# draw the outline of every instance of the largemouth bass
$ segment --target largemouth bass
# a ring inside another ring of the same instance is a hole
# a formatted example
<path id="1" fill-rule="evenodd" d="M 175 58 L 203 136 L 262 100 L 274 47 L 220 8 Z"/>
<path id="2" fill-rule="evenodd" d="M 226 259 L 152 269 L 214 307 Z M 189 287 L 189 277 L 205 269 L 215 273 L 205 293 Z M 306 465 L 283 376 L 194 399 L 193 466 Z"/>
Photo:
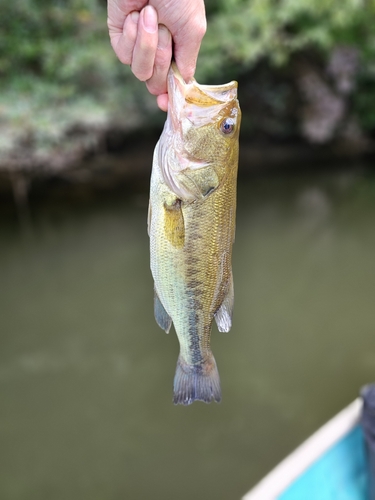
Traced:
<path id="1" fill-rule="evenodd" d="M 193 79 L 186 84 L 173 62 L 168 77 L 169 105 L 167 119 L 161 136 L 155 148 L 151 180 L 148 229 L 150 239 L 151 269 L 154 282 L 154 313 L 158 325 L 168 333 L 173 322 L 179 340 L 180 350 L 174 382 L 174 403 L 187 405 L 197 400 L 208 403 L 213 399 L 219 403 L 221 399 L 220 378 L 210 346 L 211 327 L 214 317 L 220 332 L 227 332 L 231 329 L 234 295 L 231 263 L 232 247 L 235 233 L 236 187 L 238 160 L 238 142 L 241 114 L 237 97 L 237 82 L 216 86 L 200 85 Z"/>

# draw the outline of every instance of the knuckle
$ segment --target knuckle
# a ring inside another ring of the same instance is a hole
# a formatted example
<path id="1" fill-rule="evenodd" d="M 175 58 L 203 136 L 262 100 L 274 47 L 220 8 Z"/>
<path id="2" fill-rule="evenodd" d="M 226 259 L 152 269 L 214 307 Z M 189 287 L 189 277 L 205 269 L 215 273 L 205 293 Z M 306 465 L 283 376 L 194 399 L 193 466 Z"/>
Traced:
<path id="1" fill-rule="evenodd" d="M 117 56 L 121 63 L 125 64 L 126 65 L 131 65 L 131 63 L 132 61 L 130 56 L 124 54 L 118 53 Z"/>
<path id="2" fill-rule="evenodd" d="M 201 25 L 198 29 L 198 33 L 202 39 L 205 35 L 207 30 L 207 24 L 205 23 Z"/>
<path id="3" fill-rule="evenodd" d="M 143 82 L 145 82 L 150 79 L 151 79 L 152 75 L 152 71 L 147 71 L 149 72 L 142 70 L 134 70 L 132 69 L 133 74 L 135 75 L 137 79 Z"/>
<path id="4" fill-rule="evenodd" d="M 207 30 L 207 23 L 206 18 L 199 17 L 196 21 L 196 26 L 194 30 L 195 34 L 201 39 L 203 38 Z"/>
<path id="5" fill-rule="evenodd" d="M 146 86 L 149 92 L 153 95 L 158 96 L 160 93 L 158 88 L 156 84 L 151 80 L 146 82 Z"/>
<path id="6" fill-rule="evenodd" d="M 155 67 L 158 67 L 159 71 L 163 71 L 168 69 L 171 63 L 172 55 L 172 50 L 168 51 L 161 49 L 157 54 L 155 60 Z"/>

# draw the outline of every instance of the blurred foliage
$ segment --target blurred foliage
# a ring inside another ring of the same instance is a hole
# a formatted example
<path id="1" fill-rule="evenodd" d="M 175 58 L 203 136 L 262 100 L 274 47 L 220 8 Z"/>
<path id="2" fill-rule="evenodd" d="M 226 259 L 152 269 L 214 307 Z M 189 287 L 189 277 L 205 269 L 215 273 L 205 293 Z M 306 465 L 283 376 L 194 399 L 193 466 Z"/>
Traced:
<path id="1" fill-rule="evenodd" d="M 51 2 L 44 0 L 15 0 L 7 5 L 0 3 L 0 14 L 6 30 L 0 40 L 0 73 L 2 77 L 7 76 L 28 85 L 27 77 L 33 76 L 65 85 L 63 94 L 71 94 L 73 90 L 69 85 L 85 90 L 98 88 L 105 78 L 116 79 L 120 73 L 115 58 L 108 57 L 108 46 L 109 42 L 106 27 L 105 4 L 88 0 L 72 0 Z M 29 81 L 34 87 L 35 81 Z"/>
<path id="2" fill-rule="evenodd" d="M 216 4 L 216 11 L 209 23 L 206 37 L 203 43 L 197 75 L 202 81 L 220 73 L 224 77 L 234 78 L 253 67 L 261 61 L 265 61 L 274 68 L 287 66 L 294 55 L 303 52 L 319 54 L 322 63 L 326 62 L 332 50 L 339 45 L 356 48 L 360 55 L 361 68 L 358 77 L 357 88 L 353 98 L 353 104 L 363 128 L 371 131 L 375 130 L 375 113 L 372 104 L 375 92 L 375 0 L 369 0 L 285 0 L 219 0 Z"/>
<path id="3" fill-rule="evenodd" d="M 306 49 L 312 49 L 327 53 L 338 44 L 346 44 L 359 48 L 367 62 L 374 59 L 375 52 L 375 33 L 373 28 L 375 17 L 375 2 L 371 0 L 332 0 L 328 2 L 323 0 L 219 0 L 220 9 L 210 22 L 208 33 L 204 42 L 202 55 L 204 70 L 222 67 L 224 63 L 248 68 L 264 58 L 277 65 L 286 64 L 293 53 Z"/>
<path id="4" fill-rule="evenodd" d="M 103 127 L 110 121 L 124 128 L 139 124 L 141 114 L 150 114 L 150 109 L 157 110 L 154 100 L 134 78 L 129 69 L 120 63 L 111 49 L 106 22 L 106 2 L 95 0 L 56 0 L 52 2 L 45 0 L 14 0 L 11 4 L 0 3 L 0 15 L 5 29 L 0 41 L 0 152 L 14 147 L 21 134 L 33 137 L 34 148 L 45 150 L 56 146 L 70 127 L 78 123 L 94 128 Z"/>
<path id="5" fill-rule="evenodd" d="M 0 127 L 3 131 L 0 147 L 4 147 L 11 128 L 22 127 L 36 131 L 37 142 L 44 144 L 57 141 L 69 123 L 83 122 L 99 127 L 109 120 L 131 126 L 141 123 L 143 116 L 157 110 L 154 100 L 133 76 L 128 68 L 119 63 L 110 46 L 106 23 L 106 2 L 102 0 L 14 0 L 8 3 L 0 2 L 0 8 L 3 30 L 0 40 Z M 321 54 L 322 61 L 336 45 L 345 44 L 359 48 L 362 65 L 354 104 L 364 128 L 375 129 L 375 114 L 371 105 L 375 87 L 375 0 L 369 0 L 265 0 L 205 0 L 209 19 L 208 31 L 203 43 L 198 66 L 197 79 L 203 82 L 214 82 L 226 78 L 236 77 L 252 68 L 261 61 L 273 66 L 286 66 L 295 53 L 311 49 Z M 161 122 L 164 115 L 156 113 Z"/>

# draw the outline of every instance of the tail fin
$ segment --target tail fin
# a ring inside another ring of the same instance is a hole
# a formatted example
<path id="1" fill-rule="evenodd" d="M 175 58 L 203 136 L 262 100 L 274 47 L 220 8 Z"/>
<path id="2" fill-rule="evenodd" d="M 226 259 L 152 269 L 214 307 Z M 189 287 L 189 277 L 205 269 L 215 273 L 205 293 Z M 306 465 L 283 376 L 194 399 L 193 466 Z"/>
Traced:
<path id="1" fill-rule="evenodd" d="M 173 401 L 175 405 L 179 404 L 188 405 L 198 400 L 209 404 L 213 398 L 217 402 L 221 402 L 221 394 L 219 374 L 217 368 L 215 360 L 212 354 L 202 365 L 188 365 L 179 355 L 174 381 L 174 396 Z"/>

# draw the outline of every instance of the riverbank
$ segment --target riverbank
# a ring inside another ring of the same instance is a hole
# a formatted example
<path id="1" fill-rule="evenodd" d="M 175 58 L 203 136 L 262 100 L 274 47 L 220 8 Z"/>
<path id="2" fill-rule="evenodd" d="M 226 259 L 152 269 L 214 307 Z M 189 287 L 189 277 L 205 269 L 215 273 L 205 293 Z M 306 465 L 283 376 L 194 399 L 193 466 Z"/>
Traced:
<path id="1" fill-rule="evenodd" d="M 0 97 L 2 116 L 0 123 L 0 195 L 13 194 L 18 203 L 23 203 L 35 188 L 57 182 L 79 189 L 109 190 L 143 175 L 149 175 L 153 150 L 161 132 L 166 115 L 157 108 L 155 100 L 140 83 L 128 74 L 126 91 L 121 94 L 119 86 L 112 92 L 110 87 L 101 98 L 82 94 L 74 98 L 61 98 L 59 91 L 43 101 L 43 96 L 50 87 L 36 88 L 29 94 L 12 89 Z M 261 62 L 255 67 L 236 76 L 239 82 L 239 98 L 242 110 L 240 172 L 265 172 L 276 169 L 303 169 L 312 164 L 333 165 L 337 162 L 357 161 L 372 158 L 375 153 L 375 136 L 372 128 L 366 128 L 365 115 L 359 112 L 354 99 L 359 72 L 358 53 L 351 47 L 337 47 L 331 54 L 327 62 L 321 65 L 311 52 L 300 53 L 292 58 L 286 68 L 278 69 Z"/>
<path id="2" fill-rule="evenodd" d="M 30 197 L 70 197 L 83 198 L 96 194 L 113 192 L 119 190 L 127 192 L 147 191 L 152 165 L 153 152 L 161 130 L 152 131 L 144 135 L 130 134 L 123 130 L 114 130 L 99 134 L 86 150 L 82 148 L 72 149 L 66 157 L 58 155 L 50 161 L 35 162 L 26 155 L 19 161 L 0 169 L 0 198 L 13 199 L 18 206 L 26 206 Z M 375 143 L 370 141 L 357 147 L 353 143 L 341 141 L 328 145 L 312 145 L 302 141 L 278 143 L 274 142 L 253 142 L 243 134 L 240 143 L 239 175 L 244 177 L 250 175 L 265 175 L 277 172 L 306 172 L 319 169 L 330 170 L 354 163 L 358 166 L 362 161 L 368 164 L 375 158 Z"/>

